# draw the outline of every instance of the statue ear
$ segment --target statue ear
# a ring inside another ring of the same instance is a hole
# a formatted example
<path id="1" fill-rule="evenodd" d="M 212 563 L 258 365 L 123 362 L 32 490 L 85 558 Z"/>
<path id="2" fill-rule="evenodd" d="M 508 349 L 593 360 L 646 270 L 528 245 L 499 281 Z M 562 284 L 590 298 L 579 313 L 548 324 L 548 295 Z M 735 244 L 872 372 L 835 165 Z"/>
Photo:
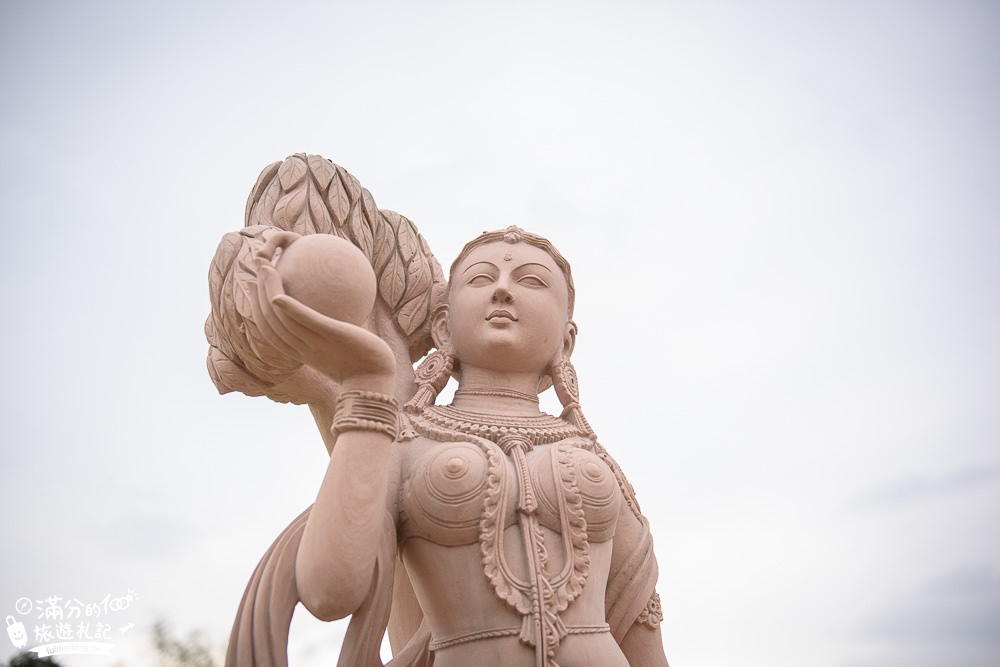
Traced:
<path id="1" fill-rule="evenodd" d="M 552 365 L 540 379 L 538 387 L 538 393 L 541 393 L 553 386 L 555 375 L 564 364 L 568 364 L 575 346 L 577 331 L 577 327 L 571 319 L 566 324 L 561 352 L 559 357 L 552 362 Z"/>
<path id="2" fill-rule="evenodd" d="M 576 324 L 571 320 L 569 320 L 566 325 L 563 342 L 562 355 L 563 359 L 569 360 L 575 347 L 576 338 L 578 329 Z"/>
<path id="3" fill-rule="evenodd" d="M 442 350 L 449 349 L 450 345 L 449 313 L 447 305 L 441 305 L 436 309 L 432 320 L 431 333 L 434 344 L 437 349 Z"/>

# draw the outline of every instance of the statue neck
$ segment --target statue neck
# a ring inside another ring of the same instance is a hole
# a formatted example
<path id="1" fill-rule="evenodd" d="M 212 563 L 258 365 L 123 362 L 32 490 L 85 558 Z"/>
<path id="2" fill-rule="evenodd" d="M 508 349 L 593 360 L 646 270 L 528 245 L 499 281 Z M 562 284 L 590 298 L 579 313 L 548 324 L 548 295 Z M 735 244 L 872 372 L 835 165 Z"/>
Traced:
<path id="1" fill-rule="evenodd" d="M 536 374 L 497 372 L 462 366 L 461 377 L 452 405 L 457 408 L 474 412 L 515 416 L 530 416 L 540 414 L 537 389 L 540 377 Z"/>

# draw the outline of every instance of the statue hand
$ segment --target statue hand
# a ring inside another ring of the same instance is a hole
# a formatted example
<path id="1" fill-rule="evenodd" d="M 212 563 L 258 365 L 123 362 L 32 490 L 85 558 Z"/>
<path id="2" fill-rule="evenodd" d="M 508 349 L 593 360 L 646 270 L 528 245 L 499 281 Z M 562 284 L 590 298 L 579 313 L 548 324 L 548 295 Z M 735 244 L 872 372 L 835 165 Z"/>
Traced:
<path id="1" fill-rule="evenodd" d="M 257 259 L 256 299 L 253 305 L 255 318 L 262 335 L 281 352 L 310 366 L 348 388 L 356 388 L 387 393 L 393 393 L 395 373 L 395 358 L 388 344 L 376 335 L 359 326 L 327 317 L 287 295 L 284 291 L 280 275 L 262 256 Z"/>

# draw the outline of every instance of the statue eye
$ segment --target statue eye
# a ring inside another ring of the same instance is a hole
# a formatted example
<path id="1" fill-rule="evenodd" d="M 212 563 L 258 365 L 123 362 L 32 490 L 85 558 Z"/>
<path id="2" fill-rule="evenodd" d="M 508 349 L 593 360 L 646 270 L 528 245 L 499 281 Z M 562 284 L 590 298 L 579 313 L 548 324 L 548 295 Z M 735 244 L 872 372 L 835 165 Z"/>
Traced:
<path id="1" fill-rule="evenodd" d="M 491 284 L 493 281 L 493 277 L 487 274 L 476 274 L 467 281 L 467 285 L 478 286 L 483 286 Z"/>
<path id="2" fill-rule="evenodd" d="M 537 288 L 548 287 L 548 284 L 543 280 L 537 276 L 532 274 L 528 274 L 518 279 L 518 283 L 530 287 Z"/>

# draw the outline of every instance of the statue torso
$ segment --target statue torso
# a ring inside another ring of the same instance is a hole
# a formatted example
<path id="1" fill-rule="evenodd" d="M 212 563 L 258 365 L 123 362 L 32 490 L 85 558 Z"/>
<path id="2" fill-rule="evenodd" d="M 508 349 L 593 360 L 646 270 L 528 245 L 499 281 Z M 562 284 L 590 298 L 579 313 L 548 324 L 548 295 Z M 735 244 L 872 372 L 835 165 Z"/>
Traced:
<path id="1" fill-rule="evenodd" d="M 483 641 L 506 648 L 496 650 L 523 652 L 531 665 L 537 650 L 560 655 L 560 664 L 574 664 L 566 655 L 577 650 L 599 654 L 607 665 L 615 665 L 621 655 L 607 628 L 604 616 L 604 594 L 610 567 L 612 540 L 624 500 L 612 469 L 589 449 L 591 442 L 557 419 L 549 417 L 536 431 L 511 429 L 512 438 L 495 431 L 487 438 L 453 432 L 446 437 L 418 437 L 406 442 L 397 500 L 399 543 L 415 590 L 434 633 L 433 647 L 442 663 L 460 664 L 474 641 L 481 652 Z M 436 407 L 435 418 L 455 416 Z"/>

